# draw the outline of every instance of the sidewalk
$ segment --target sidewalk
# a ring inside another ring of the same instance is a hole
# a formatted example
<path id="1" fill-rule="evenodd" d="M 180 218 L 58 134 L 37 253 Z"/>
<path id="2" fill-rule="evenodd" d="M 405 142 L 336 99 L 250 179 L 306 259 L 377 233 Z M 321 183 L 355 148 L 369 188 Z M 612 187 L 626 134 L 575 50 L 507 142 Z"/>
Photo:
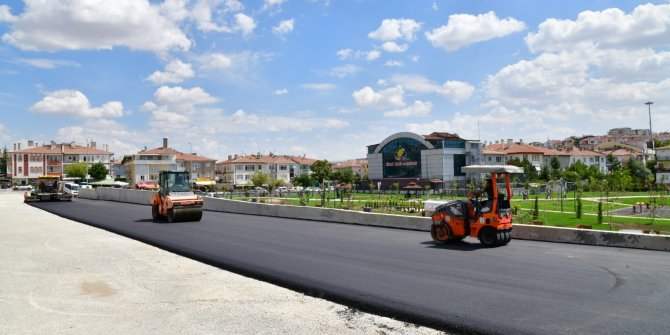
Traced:
<path id="1" fill-rule="evenodd" d="M 23 204 L 21 192 L 0 190 L 0 312 L 0 334 L 307 334 L 441 334 L 434 330 L 360 312 L 329 302 L 228 272 L 101 230 L 64 219 Z"/>

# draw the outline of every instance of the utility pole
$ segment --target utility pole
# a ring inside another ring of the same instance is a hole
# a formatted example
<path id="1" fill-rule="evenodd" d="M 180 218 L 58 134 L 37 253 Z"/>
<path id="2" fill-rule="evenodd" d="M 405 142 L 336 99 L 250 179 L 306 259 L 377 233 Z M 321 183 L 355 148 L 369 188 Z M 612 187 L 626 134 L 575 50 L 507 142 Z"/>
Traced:
<path id="1" fill-rule="evenodd" d="M 651 113 L 651 105 L 653 104 L 652 100 L 644 103 L 648 106 L 649 120 L 650 130 L 650 134 L 651 146 L 652 150 L 655 150 L 655 146 L 653 138 L 652 124 Z"/>

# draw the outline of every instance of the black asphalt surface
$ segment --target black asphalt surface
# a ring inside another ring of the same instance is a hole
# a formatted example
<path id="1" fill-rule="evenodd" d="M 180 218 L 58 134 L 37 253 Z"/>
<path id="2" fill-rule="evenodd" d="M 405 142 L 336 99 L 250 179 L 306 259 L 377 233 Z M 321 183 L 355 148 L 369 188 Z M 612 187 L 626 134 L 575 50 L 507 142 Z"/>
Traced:
<path id="1" fill-rule="evenodd" d="M 32 205 L 64 217 L 115 232 L 212 265 L 366 311 L 457 333 L 544 334 L 670 334 L 670 253 L 664 252 L 516 240 L 503 247 L 487 249 L 470 239 L 454 245 L 435 246 L 426 232 L 211 212 L 205 212 L 201 222 L 173 223 L 152 220 L 150 206 L 76 199 L 71 202 L 40 202 Z"/>

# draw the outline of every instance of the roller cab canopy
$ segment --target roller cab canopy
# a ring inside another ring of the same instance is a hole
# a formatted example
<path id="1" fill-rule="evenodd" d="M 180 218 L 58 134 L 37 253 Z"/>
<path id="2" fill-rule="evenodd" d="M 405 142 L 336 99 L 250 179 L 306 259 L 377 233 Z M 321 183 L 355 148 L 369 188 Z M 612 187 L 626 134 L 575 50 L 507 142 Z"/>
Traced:
<path id="1" fill-rule="evenodd" d="M 471 165 L 469 166 L 465 166 L 461 168 L 461 171 L 467 173 L 525 173 L 523 168 L 511 165 Z"/>

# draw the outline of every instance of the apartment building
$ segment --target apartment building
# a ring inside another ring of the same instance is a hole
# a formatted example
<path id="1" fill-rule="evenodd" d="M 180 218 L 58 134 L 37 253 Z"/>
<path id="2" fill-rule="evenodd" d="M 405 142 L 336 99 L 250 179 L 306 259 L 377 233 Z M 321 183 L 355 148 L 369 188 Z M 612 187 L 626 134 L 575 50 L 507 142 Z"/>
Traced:
<path id="1" fill-rule="evenodd" d="M 530 145 L 524 144 L 522 140 L 515 142 L 511 139 L 507 139 L 507 141 L 501 140 L 487 146 L 484 148 L 489 152 L 495 152 L 494 156 L 499 156 L 503 153 L 506 158 L 505 161 L 516 160 L 522 161 L 525 159 L 529 161 L 538 171 L 545 165 L 544 154 L 547 149 Z M 488 157 L 485 153 L 485 160 L 488 164 Z"/>
<path id="2" fill-rule="evenodd" d="M 43 175 L 66 177 L 65 172 L 67 166 L 76 163 L 84 163 L 89 166 L 93 164 L 100 163 L 104 164 L 108 170 L 111 170 L 111 165 L 113 153 L 108 151 L 106 145 L 104 150 L 96 147 L 96 142 L 92 141 L 86 146 L 78 145 L 73 142 L 67 143 L 57 143 L 53 141 L 40 145 L 32 140 L 27 142 L 27 147 L 21 149 L 21 143 L 14 144 L 14 150 L 9 152 L 9 159 L 7 167 L 7 176 L 12 179 L 12 182 L 21 185 L 28 184 Z"/>
<path id="3" fill-rule="evenodd" d="M 213 178 L 215 174 L 215 159 L 208 158 L 192 154 L 188 154 L 180 152 L 168 146 L 168 138 L 163 138 L 163 143 L 162 147 L 146 150 L 142 150 L 135 154 L 124 157 L 124 164 L 127 181 L 132 188 L 138 183 L 144 181 L 158 181 L 159 177 L 159 172 L 164 170 L 177 171 L 190 171 L 190 183 L 195 183 L 196 178 Z"/>
<path id="4" fill-rule="evenodd" d="M 257 172 L 262 172 L 266 174 L 273 180 L 282 180 L 286 185 L 290 185 L 294 177 L 304 173 L 311 174 L 310 166 L 317 160 L 300 156 L 279 155 L 273 154 L 265 155 L 257 154 L 255 155 L 230 155 L 227 160 L 216 163 L 216 177 L 219 182 L 238 187 L 243 187 L 251 185 L 252 176 Z"/>
<path id="5" fill-rule="evenodd" d="M 670 146 L 665 146 L 663 147 L 657 148 L 656 153 L 657 165 L 656 170 L 656 184 L 666 184 L 666 186 L 670 187 Z"/>
<path id="6" fill-rule="evenodd" d="M 333 162 L 332 167 L 333 171 L 341 171 L 350 168 L 355 176 L 362 177 L 368 175 L 368 164 L 367 159 L 356 159 L 354 160 L 350 160 L 342 162 Z"/>

